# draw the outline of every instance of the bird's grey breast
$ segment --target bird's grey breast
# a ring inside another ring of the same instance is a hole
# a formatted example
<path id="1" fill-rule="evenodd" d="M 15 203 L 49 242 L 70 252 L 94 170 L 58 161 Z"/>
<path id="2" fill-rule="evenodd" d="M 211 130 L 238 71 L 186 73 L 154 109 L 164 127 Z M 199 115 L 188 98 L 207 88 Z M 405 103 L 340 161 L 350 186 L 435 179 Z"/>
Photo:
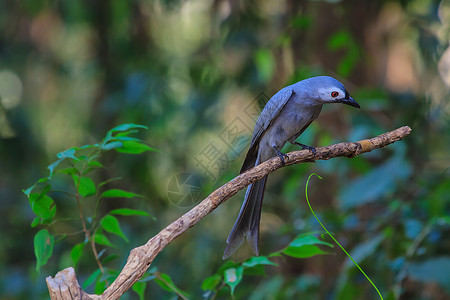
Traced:
<path id="1" fill-rule="evenodd" d="M 294 94 L 293 96 L 283 109 L 274 124 L 277 128 L 276 130 L 281 133 L 283 139 L 286 141 L 291 140 L 294 136 L 294 139 L 298 137 L 314 119 L 316 119 L 320 113 L 322 105 L 313 105 L 306 99 L 301 98 L 297 95 Z"/>
<path id="2" fill-rule="evenodd" d="M 287 141 L 294 141 L 309 125 L 313 120 L 317 118 L 323 105 L 313 105 L 306 99 L 300 97 L 294 93 L 267 129 L 262 137 L 260 151 L 262 161 L 267 160 L 267 159 L 276 155 L 276 153 L 273 148 L 280 150 L 284 146 Z"/>

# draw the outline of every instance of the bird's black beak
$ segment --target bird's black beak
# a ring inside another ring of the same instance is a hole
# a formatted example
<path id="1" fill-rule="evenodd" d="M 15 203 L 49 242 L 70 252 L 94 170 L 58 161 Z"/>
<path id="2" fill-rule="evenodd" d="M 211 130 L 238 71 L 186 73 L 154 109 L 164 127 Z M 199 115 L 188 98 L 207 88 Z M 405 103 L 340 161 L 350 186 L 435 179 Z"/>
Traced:
<path id="1" fill-rule="evenodd" d="M 346 98 L 341 99 L 337 102 L 349 105 L 356 108 L 360 109 L 360 106 L 351 96 L 347 95 Z"/>

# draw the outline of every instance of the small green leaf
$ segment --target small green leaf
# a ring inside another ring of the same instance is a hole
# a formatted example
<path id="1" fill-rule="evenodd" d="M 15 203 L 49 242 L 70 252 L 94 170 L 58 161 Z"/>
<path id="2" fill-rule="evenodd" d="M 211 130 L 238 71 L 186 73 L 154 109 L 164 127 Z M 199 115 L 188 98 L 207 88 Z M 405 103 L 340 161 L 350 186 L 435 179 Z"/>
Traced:
<path id="1" fill-rule="evenodd" d="M 130 123 L 126 123 L 128 124 L 122 124 L 115 127 L 108 132 L 125 131 L 127 131 L 132 129 L 139 128 L 148 129 L 148 127 L 143 125 L 136 124 Z"/>
<path id="2" fill-rule="evenodd" d="M 29 197 L 29 195 L 31 192 L 35 187 L 35 185 L 32 186 L 24 190 L 23 191 L 24 194 L 28 197 Z"/>
<path id="3" fill-rule="evenodd" d="M 156 278 L 155 277 L 155 282 L 162 288 L 167 291 L 174 293 L 174 292 L 185 296 L 187 298 L 191 298 L 188 296 L 190 295 L 176 287 L 173 281 L 169 275 L 167 274 L 161 273 L 160 272 Z"/>
<path id="4" fill-rule="evenodd" d="M 50 172 L 50 176 L 52 176 L 55 168 L 59 165 L 59 163 L 63 161 L 64 159 L 65 158 L 60 158 L 62 159 L 59 159 L 53 163 L 48 166 L 47 168 L 48 168 Z"/>
<path id="5" fill-rule="evenodd" d="M 47 222 L 52 219 L 53 219 L 56 213 L 56 207 L 55 207 L 53 199 L 48 196 L 44 194 L 31 193 L 29 199 L 31 207 L 34 213 L 39 217 L 45 222 Z"/>
<path id="6" fill-rule="evenodd" d="M 83 289 L 85 289 L 91 285 L 93 283 L 99 278 L 101 274 L 101 270 L 99 269 L 98 269 L 92 273 L 84 282 L 83 285 Z"/>
<path id="7" fill-rule="evenodd" d="M 125 132 L 119 132 L 114 135 L 115 138 L 118 139 L 122 137 L 125 137 L 131 134 L 139 132 L 138 130 L 129 130 Z"/>
<path id="8" fill-rule="evenodd" d="M 94 239 L 95 243 L 106 246 L 115 248 L 115 247 L 103 233 L 99 232 L 98 232 L 94 235 Z"/>
<path id="9" fill-rule="evenodd" d="M 67 168 L 63 169 L 57 171 L 60 173 L 67 174 L 69 175 L 78 174 L 79 171 L 75 168 L 71 167 L 69 168 Z"/>
<path id="10" fill-rule="evenodd" d="M 102 150 L 110 150 L 123 147 L 123 143 L 119 141 L 112 141 L 114 142 L 110 142 L 102 146 Z"/>
<path id="11" fill-rule="evenodd" d="M 33 228 L 40 224 L 40 219 L 39 217 L 35 217 L 32 222 L 30 226 Z"/>
<path id="12" fill-rule="evenodd" d="M 105 291 L 106 287 L 106 281 L 101 279 L 96 281 L 94 290 L 95 294 L 101 294 Z"/>
<path id="13" fill-rule="evenodd" d="M 323 241 L 318 239 L 317 237 L 307 234 L 300 234 L 288 245 L 291 247 L 300 247 L 306 245 L 314 245 L 318 244 L 325 245 L 330 247 L 334 247 L 334 245 Z"/>
<path id="14" fill-rule="evenodd" d="M 79 185 L 78 186 L 78 191 L 81 196 L 85 197 L 93 195 L 95 195 L 96 191 L 96 187 L 94 183 L 91 178 L 82 176 L 83 177 L 80 177 L 76 175 L 72 175 L 74 182 L 75 186 Z"/>
<path id="15" fill-rule="evenodd" d="M 256 265 L 256 266 L 248 268 L 244 268 L 244 275 L 256 276 L 263 277 L 266 275 L 265 269 L 264 265 Z"/>
<path id="16" fill-rule="evenodd" d="M 71 149 L 79 150 L 91 148 L 95 147 L 99 147 L 99 144 L 87 144 L 89 145 L 84 145 L 80 147 L 74 147 Z"/>
<path id="17" fill-rule="evenodd" d="M 101 168 L 105 167 L 99 162 L 94 160 L 92 162 L 91 160 L 88 164 L 88 167 L 92 167 Z"/>
<path id="18" fill-rule="evenodd" d="M 36 186 L 37 185 L 40 183 L 43 183 L 48 181 L 49 179 L 48 177 L 45 177 L 41 178 L 32 186 L 25 190 L 23 190 L 23 192 L 28 198 L 30 195 L 30 194 Z"/>
<path id="19" fill-rule="evenodd" d="M 225 270 L 224 275 L 224 279 L 225 283 L 229 286 L 231 290 L 231 294 L 234 295 L 234 291 L 237 285 L 241 282 L 243 275 L 243 268 L 244 267 L 240 266 L 236 268 L 232 268 Z"/>
<path id="20" fill-rule="evenodd" d="M 116 178 L 111 178 L 101 182 L 101 183 L 98 184 L 98 189 L 101 189 L 99 188 L 107 184 L 108 183 L 119 180 L 123 179 L 120 177 L 114 177 Z"/>
<path id="21" fill-rule="evenodd" d="M 106 215 L 100 222 L 101 225 L 104 230 L 110 233 L 116 234 L 117 235 L 121 237 L 128 243 L 129 241 L 125 235 L 123 233 L 121 229 L 118 221 L 115 217 L 110 215 Z"/>
<path id="22" fill-rule="evenodd" d="M 140 197 L 144 197 L 140 195 L 133 193 L 118 189 L 111 189 L 102 193 L 101 197 L 110 197 L 108 198 L 117 197 L 127 198 Z"/>
<path id="23" fill-rule="evenodd" d="M 127 216 L 137 215 L 140 216 L 150 216 L 150 214 L 145 211 L 126 208 L 121 208 L 123 209 L 117 209 L 110 211 L 110 214 L 120 215 Z"/>
<path id="24" fill-rule="evenodd" d="M 77 264 L 83 253 L 83 251 L 85 244 L 83 243 L 78 243 L 80 244 L 76 244 L 72 249 L 70 255 L 74 266 Z"/>
<path id="25" fill-rule="evenodd" d="M 225 270 L 232 268 L 236 268 L 240 266 L 240 264 L 232 261 L 227 261 L 220 267 L 219 268 L 216 273 L 219 274 L 221 274 L 225 272 Z"/>
<path id="26" fill-rule="evenodd" d="M 132 141 L 141 142 L 142 144 L 143 140 L 136 138 L 126 136 L 122 136 L 119 134 L 115 136 L 115 139 L 119 141 Z"/>
<path id="27" fill-rule="evenodd" d="M 54 237 L 46 229 L 42 229 L 34 236 L 34 249 L 37 262 L 36 265 L 36 269 L 39 273 L 41 267 L 47 263 L 52 254 L 54 243 Z"/>
<path id="28" fill-rule="evenodd" d="M 255 256 L 242 263 L 242 266 L 248 268 L 254 267 L 258 265 L 270 265 L 277 266 L 279 265 L 269 260 L 267 257 L 263 256 L 259 256 L 257 257 Z"/>
<path id="29" fill-rule="evenodd" d="M 139 154 L 148 151 L 155 151 L 157 150 L 141 142 L 131 141 L 122 141 L 123 146 L 115 149 L 118 152 L 132 154 Z"/>
<path id="30" fill-rule="evenodd" d="M 202 290 L 206 291 L 210 290 L 214 290 L 220 282 L 222 277 L 220 275 L 216 274 L 207 278 L 203 281 L 201 286 Z"/>
<path id="31" fill-rule="evenodd" d="M 64 151 L 57 154 L 58 159 L 71 158 L 75 160 L 78 160 L 78 158 L 74 155 L 76 151 L 75 148 L 71 148 L 69 149 Z"/>
<path id="32" fill-rule="evenodd" d="M 303 245 L 305 246 L 297 247 L 293 247 L 289 246 L 281 252 L 284 254 L 292 257 L 299 258 L 306 258 L 318 255 L 326 254 L 329 252 L 326 252 L 314 245 Z"/>
<path id="33" fill-rule="evenodd" d="M 132 290 L 138 294 L 140 300 L 144 300 L 145 298 L 145 291 L 147 284 L 147 282 L 142 282 L 138 281 L 132 286 Z"/>

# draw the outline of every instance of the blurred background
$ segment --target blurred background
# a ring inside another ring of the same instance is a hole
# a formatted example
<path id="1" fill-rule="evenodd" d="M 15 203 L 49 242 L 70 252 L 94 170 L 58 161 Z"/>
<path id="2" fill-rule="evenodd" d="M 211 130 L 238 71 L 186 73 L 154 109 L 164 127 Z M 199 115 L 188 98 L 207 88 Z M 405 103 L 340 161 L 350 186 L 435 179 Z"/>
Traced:
<path id="1" fill-rule="evenodd" d="M 57 159 L 55 154 L 71 147 L 100 141 L 109 129 L 124 122 L 142 124 L 151 128 L 141 135 L 151 146 L 160 150 L 135 156 L 109 155 L 102 162 L 107 168 L 97 175 L 101 179 L 122 176 L 115 186 L 145 195 L 145 199 L 130 199 L 107 202 L 102 208 L 105 212 L 114 208 L 129 207 L 146 210 L 157 218 L 121 218 L 121 226 L 130 239 L 129 244 L 116 240 L 120 247 L 112 251 L 120 257 L 110 264 L 121 270 L 130 249 L 139 246 L 214 190 L 238 174 L 257 116 L 267 100 L 284 86 L 315 75 L 329 75 L 341 80 L 363 109 L 358 110 L 342 105 L 327 105 L 317 121 L 308 128 L 298 141 L 316 147 L 343 141 L 353 141 L 377 135 L 404 125 L 412 127 L 412 133 L 403 141 L 352 159 L 340 158 L 284 168 L 269 177 L 262 217 L 261 253 L 266 254 L 283 248 L 298 234 L 321 229 L 307 208 L 304 195 L 306 179 L 314 171 L 324 178 L 311 180 L 309 197 L 316 212 L 329 229 L 354 257 L 388 299 L 450 299 L 450 176 L 450 124 L 449 120 L 450 54 L 450 2 L 428 0 L 376 1 L 364 0 L 294 1 L 231 0 L 103 1 L 2 1 L 0 7 L 0 293 L 0 299 L 47 299 L 48 295 L 45 279 L 67 266 L 67 256 L 75 242 L 58 242 L 50 262 L 37 274 L 32 240 L 37 229 L 29 227 L 34 215 L 22 190 L 48 174 L 47 166 Z M 246 276 L 236 290 L 236 299 L 376 299 L 373 288 L 339 249 L 333 248 L 332 254 L 308 259 L 279 259 L 280 267 L 267 267 L 267 277 Z M 172 243 L 157 257 L 152 266 L 171 276 L 177 286 L 198 298 L 202 297 L 201 282 L 223 265 L 222 256 L 227 236 L 236 218 L 243 196 L 242 191 Z M 75 270 L 81 282 L 96 269 L 95 261 L 87 255 Z M 171 295 L 150 281 L 147 296 L 167 300 Z M 232 259 L 240 261 L 252 255 L 246 244 Z M 136 299 L 130 290 L 123 299 Z M 285 152 L 297 149 L 286 145 Z"/>

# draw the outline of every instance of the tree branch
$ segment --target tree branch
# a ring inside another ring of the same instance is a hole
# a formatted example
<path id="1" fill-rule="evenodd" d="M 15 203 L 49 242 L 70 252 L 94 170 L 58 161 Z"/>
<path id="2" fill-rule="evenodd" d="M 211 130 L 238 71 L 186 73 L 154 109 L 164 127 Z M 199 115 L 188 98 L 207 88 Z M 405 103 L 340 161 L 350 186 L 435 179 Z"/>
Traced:
<path id="1" fill-rule="evenodd" d="M 232 196 L 250 184 L 271 173 L 283 166 L 279 158 L 275 157 L 241 174 L 213 192 L 196 206 L 162 230 L 145 244 L 131 250 L 126 264 L 117 278 L 101 295 L 90 295 L 82 290 L 77 282 L 73 268 L 68 268 L 57 273 L 54 279 L 50 276 L 46 279 L 51 299 L 117 299 L 129 289 L 142 277 L 156 256 L 173 240 L 193 226 Z M 295 151 L 287 154 L 289 158 L 285 159 L 286 165 L 290 165 L 313 161 L 321 159 L 326 160 L 337 157 L 347 157 L 351 158 L 363 153 L 387 146 L 406 137 L 411 131 L 411 127 L 405 126 L 392 131 L 385 133 L 377 137 L 356 142 L 345 142 L 324 147 L 317 148 L 315 157 L 309 150 Z"/>

